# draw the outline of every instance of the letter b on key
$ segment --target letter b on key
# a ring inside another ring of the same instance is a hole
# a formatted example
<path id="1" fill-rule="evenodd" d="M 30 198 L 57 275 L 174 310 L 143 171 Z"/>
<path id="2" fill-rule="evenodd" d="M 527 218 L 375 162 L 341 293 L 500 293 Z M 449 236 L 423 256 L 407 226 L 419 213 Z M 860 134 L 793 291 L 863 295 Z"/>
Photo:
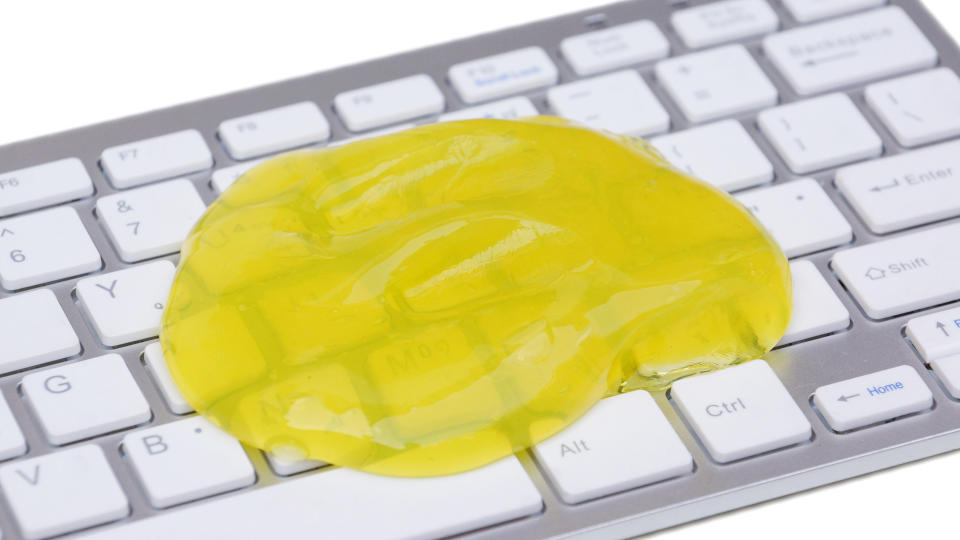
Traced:
<path id="1" fill-rule="evenodd" d="M 154 455 L 168 451 L 168 445 L 165 443 L 160 435 L 149 435 L 142 438 L 142 441 L 146 450 L 149 455 Z"/>

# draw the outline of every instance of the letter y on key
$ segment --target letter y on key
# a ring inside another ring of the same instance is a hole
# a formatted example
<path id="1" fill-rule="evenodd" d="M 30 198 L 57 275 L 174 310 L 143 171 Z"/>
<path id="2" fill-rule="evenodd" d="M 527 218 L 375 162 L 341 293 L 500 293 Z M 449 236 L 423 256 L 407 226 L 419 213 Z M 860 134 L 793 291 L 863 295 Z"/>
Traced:
<path id="1" fill-rule="evenodd" d="M 96 287 L 100 288 L 106 291 L 110 294 L 111 298 L 116 298 L 115 296 L 114 289 L 117 283 L 117 279 L 113 280 L 109 288 L 105 286 L 98 283 L 94 285 L 96 285 Z"/>

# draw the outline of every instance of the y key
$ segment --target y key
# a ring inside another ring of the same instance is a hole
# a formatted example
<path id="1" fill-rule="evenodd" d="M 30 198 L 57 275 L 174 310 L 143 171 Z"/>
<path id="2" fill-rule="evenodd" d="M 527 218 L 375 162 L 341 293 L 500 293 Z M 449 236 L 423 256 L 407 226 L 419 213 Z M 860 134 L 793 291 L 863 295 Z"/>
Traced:
<path id="1" fill-rule="evenodd" d="M 163 260 L 81 280 L 77 283 L 76 292 L 81 308 L 89 319 L 103 343 L 108 346 L 118 346 L 127 343 L 157 336 L 162 312 L 171 286 L 175 269 L 170 261 Z"/>

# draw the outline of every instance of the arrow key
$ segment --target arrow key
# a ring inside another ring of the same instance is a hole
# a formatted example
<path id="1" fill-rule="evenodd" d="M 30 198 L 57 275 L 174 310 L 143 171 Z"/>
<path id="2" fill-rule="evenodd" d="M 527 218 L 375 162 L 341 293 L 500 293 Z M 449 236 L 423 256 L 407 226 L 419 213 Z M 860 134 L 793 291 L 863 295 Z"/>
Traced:
<path id="1" fill-rule="evenodd" d="M 909 320 L 906 326 L 906 333 L 925 361 L 930 363 L 939 358 L 954 355 L 960 355 L 960 307 L 929 314 Z"/>
<path id="2" fill-rule="evenodd" d="M 814 394 L 814 403 L 828 424 L 834 431 L 841 432 L 852 430 L 929 409 L 933 406 L 932 393 L 913 367 L 903 365 L 885 370 L 823 386 L 817 389 Z"/>

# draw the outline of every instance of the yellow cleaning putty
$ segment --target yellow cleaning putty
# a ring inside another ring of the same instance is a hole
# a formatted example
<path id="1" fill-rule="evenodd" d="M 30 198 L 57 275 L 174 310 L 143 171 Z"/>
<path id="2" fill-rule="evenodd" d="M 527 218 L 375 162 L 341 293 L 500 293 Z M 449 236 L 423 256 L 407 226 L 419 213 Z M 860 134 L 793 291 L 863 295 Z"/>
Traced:
<path id="1" fill-rule="evenodd" d="M 304 457 L 377 473 L 402 476 L 440 475 L 473 469 L 540 442 L 572 423 L 605 395 L 641 388 L 661 389 L 677 378 L 764 355 L 780 338 L 790 319 L 791 284 L 787 261 L 777 245 L 751 214 L 722 191 L 674 170 L 643 141 L 596 131 L 551 117 L 518 121 L 474 120 L 429 125 L 336 148 L 298 152 L 274 158 L 246 173 L 209 208 L 186 240 L 159 336 L 173 378 L 192 407 L 243 442 L 289 457 Z"/>

